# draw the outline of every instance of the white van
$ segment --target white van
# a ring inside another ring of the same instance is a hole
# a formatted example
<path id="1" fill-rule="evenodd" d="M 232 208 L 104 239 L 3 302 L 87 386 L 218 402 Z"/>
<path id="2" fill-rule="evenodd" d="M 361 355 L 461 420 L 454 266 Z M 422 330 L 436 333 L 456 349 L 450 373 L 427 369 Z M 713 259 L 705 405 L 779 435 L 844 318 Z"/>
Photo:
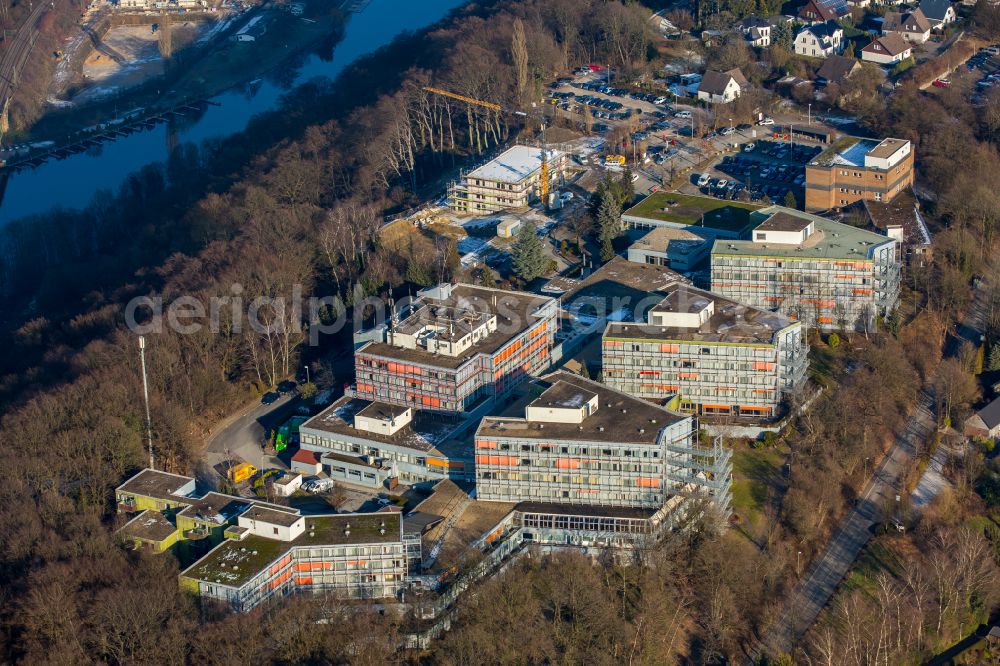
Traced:
<path id="1" fill-rule="evenodd" d="M 703 173 L 700 177 L 697 182 L 697 187 L 706 187 L 709 183 L 711 179 L 710 175 L 707 173 Z"/>

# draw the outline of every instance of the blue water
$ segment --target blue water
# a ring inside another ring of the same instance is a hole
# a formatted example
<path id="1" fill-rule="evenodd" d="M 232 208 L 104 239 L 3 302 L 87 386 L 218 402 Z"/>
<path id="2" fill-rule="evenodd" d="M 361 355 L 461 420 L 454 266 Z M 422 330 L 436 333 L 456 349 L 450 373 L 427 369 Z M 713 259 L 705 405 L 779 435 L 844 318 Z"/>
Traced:
<path id="1" fill-rule="evenodd" d="M 224 137 L 243 130 L 252 116 L 275 108 L 281 96 L 297 85 L 318 77 L 334 78 L 356 59 L 389 43 L 402 32 L 419 30 L 443 18 L 450 10 L 463 4 L 467 0 L 372 0 L 366 9 L 349 17 L 343 40 L 336 45 L 332 59 L 325 61 L 316 55 L 308 56 L 294 76 L 281 83 L 266 77 L 251 95 L 242 87 L 223 93 L 212 99 L 221 106 L 211 106 L 196 120 L 175 132 L 180 143 L 198 143 L 211 137 Z M 99 190 L 117 191 L 127 176 L 148 164 L 165 160 L 167 156 L 167 127 L 161 123 L 151 130 L 131 135 L 86 153 L 81 153 L 59 161 L 53 160 L 35 169 L 11 175 L 0 209 L 0 224 L 31 214 L 43 213 L 57 207 L 84 208 Z"/>

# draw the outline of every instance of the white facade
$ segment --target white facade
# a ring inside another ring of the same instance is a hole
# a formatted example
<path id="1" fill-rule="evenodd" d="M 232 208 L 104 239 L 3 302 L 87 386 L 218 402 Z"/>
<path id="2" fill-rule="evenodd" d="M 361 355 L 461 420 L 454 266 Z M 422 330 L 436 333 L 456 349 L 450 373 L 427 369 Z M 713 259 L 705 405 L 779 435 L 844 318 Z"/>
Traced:
<path id="1" fill-rule="evenodd" d="M 713 104 L 720 103 L 727 103 L 732 101 L 739 97 L 741 92 L 741 87 L 734 78 L 730 78 L 724 90 L 721 94 L 716 94 L 699 89 L 697 95 L 699 100 L 706 101 Z"/>
<path id="2" fill-rule="evenodd" d="M 910 57 L 913 49 L 909 48 L 894 54 L 886 50 L 879 40 L 876 40 L 861 50 L 861 59 L 866 62 L 870 62 L 882 65 L 894 65 Z"/>
<path id="3" fill-rule="evenodd" d="M 837 28 L 826 34 L 812 26 L 807 26 L 798 33 L 794 41 L 794 51 L 797 55 L 824 58 L 834 54 L 841 54 L 843 50 L 843 43 L 844 35 L 842 29 Z"/>
<path id="4" fill-rule="evenodd" d="M 305 517 L 272 509 L 260 507 L 253 507 L 237 518 L 239 526 L 246 528 L 250 533 L 262 537 L 282 541 L 291 541 L 303 534 L 305 530 Z"/>

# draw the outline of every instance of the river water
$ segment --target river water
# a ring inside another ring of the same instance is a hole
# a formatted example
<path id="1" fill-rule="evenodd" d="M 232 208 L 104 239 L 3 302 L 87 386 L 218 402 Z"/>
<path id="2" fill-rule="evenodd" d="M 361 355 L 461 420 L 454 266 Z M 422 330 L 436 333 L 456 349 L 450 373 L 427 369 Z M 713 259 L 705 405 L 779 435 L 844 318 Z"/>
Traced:
<path id="1" fill-rule="evenodd" d="M 419 30 L 443 18 L 450 10 L 463 4 L 467 0 L 372 0 L 363 10 L 349 17 L 342 41 L 336 45 L 332 57 L 325 60 L 314 54 L 308 55 L 292 76 L 266 77 L 250 91 L 241 86 L 212 98 L 219 106 L 210 105 L 204 113 L 181 128 L 174 128 L 178 143 L 198 143 L 211 137 L 224 137 L 243 130 L 253 115 L 274 109 L 282 96 L 295 86 L 318 77 L 334 78 L 356 59 L 389 43 L 402 32 Z M 80 153 L 60 161 L 52 160 L 36 169 L 11 175 L 0 209 L 0 224 L 28 215 L 42 213 L 57 207 L 84 208 L 99 190 L 117 191 L 127 176 L 149 163 L 166 161 L 168 146 L 167 126 L 161 123 L 153 129 L 103 144 L 96 152 Z"/>

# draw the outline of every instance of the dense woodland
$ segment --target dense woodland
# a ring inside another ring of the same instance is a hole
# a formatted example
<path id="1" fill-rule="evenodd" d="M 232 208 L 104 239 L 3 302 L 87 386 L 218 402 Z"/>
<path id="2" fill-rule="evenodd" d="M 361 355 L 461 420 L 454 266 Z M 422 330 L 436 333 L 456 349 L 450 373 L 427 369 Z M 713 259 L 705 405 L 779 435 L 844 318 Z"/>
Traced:
<path id="1" fill-rule="evenodd" d="M 903 422 L 923 383 L 934 386 L 946 416 L 961 419 L 977 396 L 975 350 L 941 362 L 941 351 L 953 323 L 968 304 L 970 278 L 992 272 L 1000 196 L 988 178 L 967 178 L 957 159 L 983 174 L 1000 172 L 1000 96 L 977 109 L 967 103 L 971 83 L 960 77 L 933 99 L 905 86 L 887 99 L 871 87 L 850 98 L 872 131 L 913 139 L 936 233 L 936 260 L 907 275 L 907 297 L 899 312 L 872 334 L 813 341 L 825 369 L 816 378 L 827 390 L 780 444 L 791 456 L 790 476 L 773 491 L 765 530 L 742 534 L 699 526 L 630 564 L 600 566 L 570 555 L 521 561 L 461 603 L 453 629 L 426 655 L 399 654 L 396 646 L 406 620 L 358 612 L 329 600 L 293 600 L 262 615 L 234 616 L 199 607 L 177 589 L 175 560 L 125 552 L 113 542 L 112 488 L 143 464 L 141 391 L 135 336 L 123 328 L 123 305 L 135 295 L 230 296 L 238 283 L 245 298 L 291 295 L 294 284 L 350 308 L 360 297 L 450 278 L 484 279 L 463 273 L 451 244 L 409 229 L 378 235 L 384 215 L 414 206 L 462 161 L 489 151 L 519 131 L 506 117 L 425 94 L 427 83 L 516 108 L 536 98 L 545 82 L 581 62 L 611 62 L 627 77 L 649 73 L 663 61 L 640 6 L 605 0 L 497 0 L 471 4 L 428 32 L 409 36 L 351 67 L 335 85 L 311 83 L 288 93 L 281 111 L 255 120 L 243 135 L 212 144 L 180 147 L 166 164 L 147 168 L 82 212 L 65 211 L 21 221 L 1 232 L 0 286 L 5 300 L 0 398 L 4 407 L 0 464 L 7 474 L 0 495 L 0 660 L 32 663 L 387 663 L 411 659 L 431 663 L 716 663 L 741 658 L 777 615 L 796 574 L 796 551 L 811 557 L 822 546 L 864 477 L 866 458 L 876 458 Z M 846 591 L 803 648 L 819 663 L 913 663 L 953 641 L 997 606 L 999 536 L 976 484 L 997 465 L 974 451 L 955 464 L 956 491 L 944 494 L 906 539 L 880 537 L 897 573 Z M 151 388 L 157 456 L 171 471 L 189 472 L 207 426 L 293 372 L 303 354 L 323 367 L 325 347 L 303 348 L 306 322 L 274 309 L 277 335 L 261 335 L 223 320 L 220 333 L 150 336 Z M 581 235 L 599 234 L 598 211 L 573 223 Z M 761 82 L 797 63 L 770 64 L 753 75 Z M 736 47 L 707 56 L 741 58 Z M 999 321 L 990 321 L 989 340 L 1000 338 Z M 334 620 L 318 626 L 311 621 L 322 611 Z M 326 372 L 323 382 L 345 381 Z"/>

